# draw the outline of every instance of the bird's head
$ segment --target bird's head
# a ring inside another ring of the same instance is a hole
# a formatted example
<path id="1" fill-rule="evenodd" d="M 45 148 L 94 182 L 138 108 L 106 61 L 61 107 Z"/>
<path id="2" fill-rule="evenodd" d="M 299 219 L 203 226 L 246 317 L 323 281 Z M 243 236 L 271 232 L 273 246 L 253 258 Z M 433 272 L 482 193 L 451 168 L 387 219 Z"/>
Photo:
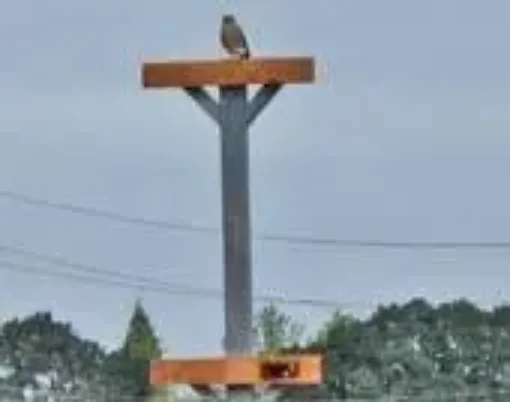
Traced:
<path id="1" fill-rule="evenodd" d="M 235 23 L 236 21 L 235 17 L 231 14 L 225 14 L 227 15 L 223 15 L 222 20 L 223 23 L 230 24 Z"/>

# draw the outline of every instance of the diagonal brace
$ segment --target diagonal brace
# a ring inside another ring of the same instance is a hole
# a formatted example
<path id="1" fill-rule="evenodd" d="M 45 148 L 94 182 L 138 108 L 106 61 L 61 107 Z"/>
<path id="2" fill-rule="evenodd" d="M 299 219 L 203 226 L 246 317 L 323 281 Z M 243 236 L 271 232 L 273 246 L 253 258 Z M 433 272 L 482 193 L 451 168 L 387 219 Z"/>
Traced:
<path id="1" fill-rule="evenodd" d="M 217 123 L 219 124 L 220 120 L 220 108 L 218 103 L 204 88 L 200 87 L 183 87 L 184 91 L 188 94 L 203 111 Z"/>
<path id="2" fill-rule="evenodd" d="M 260 88 L 252 99 L 249 103 L 247 107 L 246 114 L 246 122 L 248 126 L 252 124 L 260 114 L 262 111 L 277 94 L 282 88 L 282 84 L 265 84 Z"/>

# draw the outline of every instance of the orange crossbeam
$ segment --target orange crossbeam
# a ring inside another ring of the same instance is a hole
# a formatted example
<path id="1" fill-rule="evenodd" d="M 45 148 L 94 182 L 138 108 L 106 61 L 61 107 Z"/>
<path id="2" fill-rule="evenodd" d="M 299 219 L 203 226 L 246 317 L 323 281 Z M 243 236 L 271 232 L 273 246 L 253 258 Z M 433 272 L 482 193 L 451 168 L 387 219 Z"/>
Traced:
<path id="1" fill-rule="evenodd" d="M 225 86 L 230 86 L 256 84 L 262 84 L 310 83 L 315 80 L 315 63 L 313 58 L 305 57 L 293 57 L 291 58 L 263 58 L 244 60 L 229 59 L 217 60 L 171 61 L 152 62 L 144 63 L 142 67 L 142 83 L 144 88 L 193 87 L 198 87 L 210 85 Z"/>
<path id="2" fill-rule="evenodd" d="M 245 385 L 253 385 L 262 383 L 286 386 L 301 385 L 313 385 L 320 384 L 322 380 L 322 357 L 318 355 L 296 355 L 298 356 L 265 357 L 247 356 L 192 359 L 181 359 L 152 361 L 150 375 L 151 384 L 156 385 L 179 384 L 205 385 L 212 384 Z"/>

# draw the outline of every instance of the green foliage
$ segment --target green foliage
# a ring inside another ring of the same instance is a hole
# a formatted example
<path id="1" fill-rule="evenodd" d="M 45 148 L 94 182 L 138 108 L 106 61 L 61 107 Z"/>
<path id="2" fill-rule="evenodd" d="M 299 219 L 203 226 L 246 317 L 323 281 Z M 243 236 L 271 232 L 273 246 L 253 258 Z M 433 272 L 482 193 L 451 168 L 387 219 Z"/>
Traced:
<path id="1" fill-rule="evenodd" d="M 364 371 L 357 370 L 360 366 L 361 360 L 365 358 L 365 355 L 360 353 L 363 345 L 370 346 L 369 338 L 365 339 L 361 324 L 359 321 L 350 316 L 341 314 L 338 310 L 318 334 L 316 339 L 310 346 L 315 351 L 321 352 L 324 356 L 325 360 L 324 371 L 326 373 L 325 384 L 326 388 L 336 397 L 345 397 L 348 392 L 350 377 L 353 376 L 361 380 L 359 383 L 361 387 L 370 387 L 369 383 L 373 383 L 373 378 L 370 365 L 366 366 Z"/>
<path id="2" fill-rule="evenodd" d="M 123 344 L 119 350 L 110 354 L 105 362 L 104 369 L 105 376 L 111 379 L 114 384 L 118 387 L 117 392 L 123 395 L 130 395 L 140 397 L 149 397 L 153 393 L 149 383 L 149 371 L 150 361 L 154 359 L 161 358 L 162 353 L 159 341 L 156 336 L 147 314 L 140 301 L 138 300 L 135 305 L 133 313 L 129 322 L 127 332 Z"/>
<path id="3" fill-rule="evenodd" d="M 299 344 L 303 333 L 304 327 L 300 324 L 294 321 L 291 316 L 282 311 L 274 304 L 270 303 L 262 308 L 262 309 L 256 316 L 256 327 L 257 335 L 261 344 L 261 348 L 264 353 L 273 353 Z"/>
<path id="4" fill-rule="evenodd" d="M 336 313 L 317 337 L 313 345 L 323 351 L 325 358 L 325 385 L 332 396 L 359 398 L 376 397 L 384 395 L 411 395 L 438 400 L 457 394 L 480 393 L 493 396 L 504 391 L 510 392 L 510 309 L 505 305 L 486 312 L 467 300 L 458 300 L 435 307 L 423 299 L 414 299 L 402 305 L 393 304 L 379 307 L 375 313 L 364 322 Z"/>
<path id="5" fill-rule="evenodd" d="M 318 352 L 324 355 L 324 381 L 321 386 L 292 388 L 283 393 L 282 399 L 293 400 L 364 398 L 373 400 L 383 397 L 391 398 L 404 395 L 420 400 L 451 401 L 454 394 L 473 395 L 469 398 L 455 400 L 507 400 L 510 392 L 510 305 L 497 306 L 491 311 L 483 310 L 467 300 L 459 300 L 434 306 L 424 299 L 416 298 L 406 303 L 381 306 L 367 319 L 361 320 L 337 311 L 308 344 L 300 344 L 303 328 L 274 305 L 266 305 L 257 316 L 258 331 L 265 351 L 284 353 Z M 147 314 L 139 300 L 135 306 L 124 340 L 117 350 L 108 354 L 95 342 L 82 339 L 75 333 L 70 324 L 56 321 L 49 312 L 39 312 L 25 318 L 8 321 L 0 329 L 0 401 L 22 401 L 21 391 L 31 387 L 41 397 L 50 394 L 80 400 L 93 400 L 99 402 L 113 402 L 130 396 L 138 401 L 152 401 L 165 399 L 165 392 L 157 394 L 148 385 L 148 369 L 150 360 L 161 357 L 162 351 Z"/>
<path id="6" fill-rule="evenodd" d="M 122 352 L 127 355 L 130 359 L 137 360 L 149 360 L 157 358 L 160 358 L 162 353 L 159 341 L 150 322 L 149 318 L 140 301 L 138 300 L 135 305 L 134 311 L 130 320 L 127 333 L 122 348 Z"/>
<path id="7" fill-rule="evenodd" d="M 0 400 L 14 401 L 23 399 L 22 393 L 30 389 L 42 398 L 50 394 L 80 400 L 93 400 L 99 402 L 111 402 L 119 400 L 119 396 L 125 397 L 152 396 L 148 378 L 149 363 L 151 359 L 161 357 L 161 350 L 148 317 L 140 302 L 137 302 L 129 324 L 124 343 L 117 351 L 107 354 L 97 343 L 82 339 L 74 332 L 70 324 L 56 321 L 49 312 L 39 312 L 22 319 L 14 319 L 5 323 L 1 328 L 0 335 Z"/>
<path id="8" fill-rule="evenodd" d="M 70 324 L 55 321 L 50 312 L 40 312 L 20 320 L 16 319 L 4 323 L 0 336 L 0 362 L 3 367 L 8 368 L 7 375 L 2 376 L 0 383 L 2 389 L 20 390 L 27 387 L 37 390 L 50 390 L 67 394 L 84 396 L 102 390 L 100 371 L 106 355 L 97 343 L 79 338 L 73 331 Z M 16 398 L 15 394 L 9 397 Z"/>

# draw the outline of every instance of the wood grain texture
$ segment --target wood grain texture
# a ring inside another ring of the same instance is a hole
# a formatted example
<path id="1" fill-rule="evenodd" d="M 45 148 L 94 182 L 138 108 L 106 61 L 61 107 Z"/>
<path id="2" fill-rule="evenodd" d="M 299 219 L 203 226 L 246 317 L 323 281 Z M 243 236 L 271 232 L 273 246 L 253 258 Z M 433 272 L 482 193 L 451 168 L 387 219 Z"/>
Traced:
<path id="1" fill-rule="evenodd" d="M 144 88 L 196 87 L 205 86 L 236 86 L 254 84 L 269 84 L 312 83 L 315 78 L 315 62 L 313 58 L 307 57 L 290 57 L 288 58 L 264 58 L 244 60 L 228 59 L 216 60 L 172 61 L 150 62 L 144 63 L 142 67 L 142 84 Z"/>

